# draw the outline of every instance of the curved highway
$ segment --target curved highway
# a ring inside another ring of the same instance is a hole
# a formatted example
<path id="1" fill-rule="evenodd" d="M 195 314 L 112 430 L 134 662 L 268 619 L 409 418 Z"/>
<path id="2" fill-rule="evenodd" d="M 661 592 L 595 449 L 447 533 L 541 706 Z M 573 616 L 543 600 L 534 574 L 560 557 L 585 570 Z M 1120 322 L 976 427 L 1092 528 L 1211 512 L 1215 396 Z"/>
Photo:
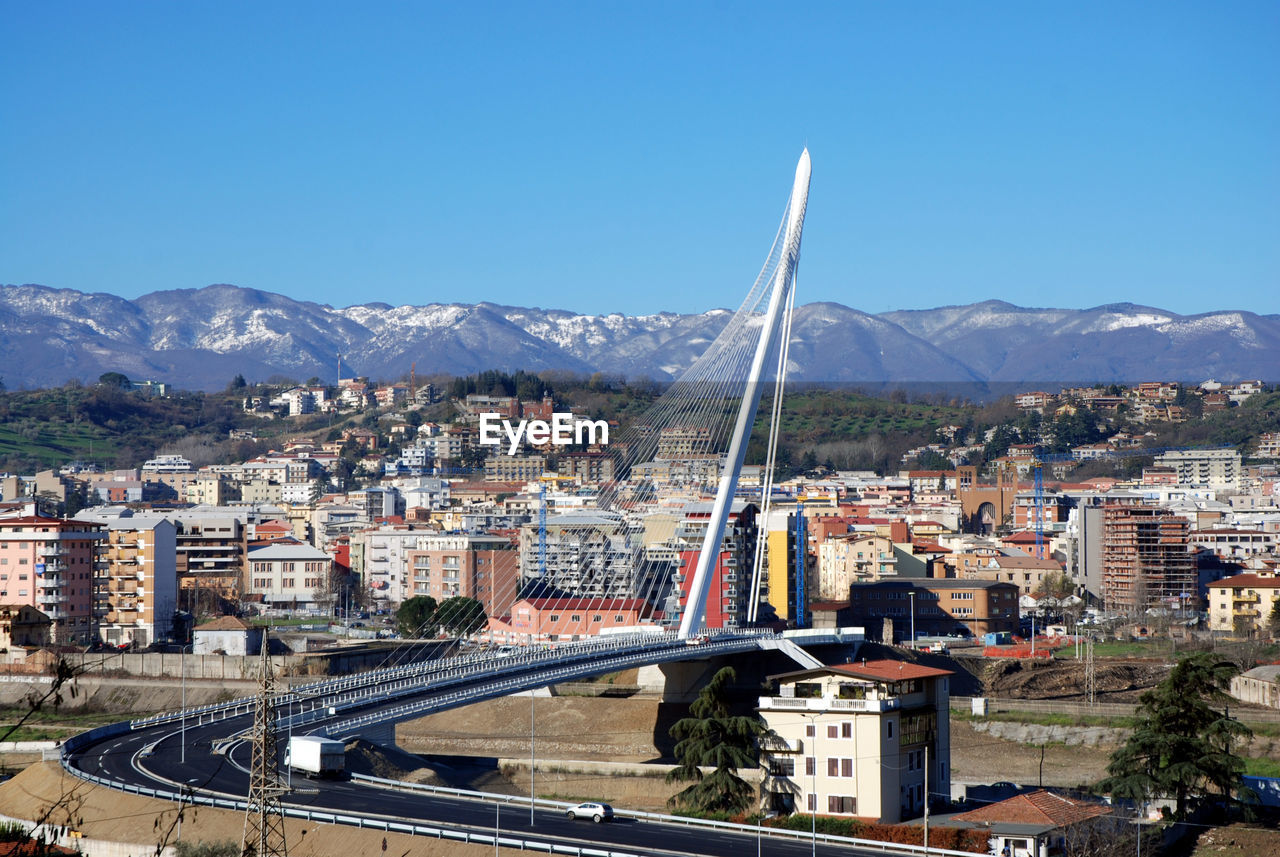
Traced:
<path id="1" fill-rule="evenodd" d="M 741 857 L 760 846 L 763 853 L 788 857 L 884 853 L 844 843 L 768 836 L 758 843 L 756 830 L 691 827 L 683 824 L 620 816 L 614 823 L 600 825 L 567 819 L 561 810 L 540 801 L 530 825 L 529 799 L 506 798 L 501 802 L 480 798 L 386 788 L 350 781 L 311 781 L 294 777 L 294 790 L 281 799 L 286 808 L 419 824 L 492 835 L 496 826 L 501 836 L 592 847 L 630 855 L 673 854 Z M 363 674 L 308 686 L 300 704 L 309 710 L 292 718 L 294 731 L 344 735 L 357 734 L 358 724 L 391 722 L 551 682 L 544 677 L 567 669 L 608 671 L 619 657 L 631 657 L 638 648 L 650 662 L 704 657 L 717 651 L 749 649 L 759 643 L 750 635 L 722 635 L 697 647 L 641 640 L 639 645 L 595 645 L 561 651 L 556 670 L 527 656 L 503 659 L 461 659 Z M 242 738 L 253 724 L 244 700 L 187 714 L 186 727 L 176 715 L 105 727 L 68 741 L 63 747 L 63 766 L 73 773 L 111 787 L 188 794 L 187 799 L 243 801 L 248 790 L 250 747 Z M 404 678 L 406 671 L 428 676 L 415 689 L 406 685 L 393 694 L 387 688 Z M 282 734 L 289 718 L 277 719 Z"/>

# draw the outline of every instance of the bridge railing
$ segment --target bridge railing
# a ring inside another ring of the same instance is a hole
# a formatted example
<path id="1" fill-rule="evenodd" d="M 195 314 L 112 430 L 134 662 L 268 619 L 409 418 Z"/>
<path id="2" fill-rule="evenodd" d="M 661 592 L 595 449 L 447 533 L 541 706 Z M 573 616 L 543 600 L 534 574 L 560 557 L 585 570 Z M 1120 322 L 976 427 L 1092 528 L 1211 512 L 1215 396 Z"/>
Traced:
<path id="1" fill-rule="evenodd" d="M 479 687 L 467 687 L 458 691 L 440 693 L 427 698 L 342 721 L 327 730 L 333 735 L 350 734 L 364 727 L 389 720 L 405 719 L 533 688 L 579 678 L 585 673 L 575 663 L 586 658 L 560 660 L 555 666 L 534 675 L 524 673 L 496 680 Z M 658 662 L 677 659 L 689 651 L 687 642 L 673 643 L 668 640 L 665 645 L 622 653 L 604 660 L 591 659 L 590 672 L 606 672 L 627 668 L 642 662 Z M 762 634 L 752 635 L 723 635 L 695 643 L 699 655 L 708 655 L 740 649 L 744 643 L 755 643 Z M 318 718 L 313 715 L 301 715 L 287 724 L 293 726 L 304 725 Z M 408 691 L 388 692 L 383 699 L 390 699 L 408 692 L 417 693 L 421 688 Z M 459 681 L 438 684 L 432 689 L 442 689 Z M 655 649 L 671 657 L 655 659 Z"/>
<path id="2" fill-rule="evenodd" d="M 297 701 L 298 697 L 336 696 L 342 692 L 386 685 L 399 679 L 415 679 L 424 680 L 458 675 L 460 671 L 473 674 L 481 668 L 560 661 L 591 656 L 599 652 L 617 649 L 639 650 L 650 647 L 663 648 L 677 644 L 674 635 L 613 635 L 566 643 L 525 647 L 512 652 L 497 653 L 491 650 L 482 650 L 453 657 L 373 670 L 363 673 L 299 685 L 282 694 L 282 702 Z M 255 697 L 243 697 L 230 701 L 158 714 L 132 721 L 134 728 L 142 728 L 166 722 L 175 722 L 184 716 L 200 718 L 200 722 L 211 722 L 251 712 Z M 771 634 L 773 632 L 733 631 L 733 636 L 749 636 L 755 633 Z M 718 629 L 707 633 L 712 637 L 731 632 Z"/>

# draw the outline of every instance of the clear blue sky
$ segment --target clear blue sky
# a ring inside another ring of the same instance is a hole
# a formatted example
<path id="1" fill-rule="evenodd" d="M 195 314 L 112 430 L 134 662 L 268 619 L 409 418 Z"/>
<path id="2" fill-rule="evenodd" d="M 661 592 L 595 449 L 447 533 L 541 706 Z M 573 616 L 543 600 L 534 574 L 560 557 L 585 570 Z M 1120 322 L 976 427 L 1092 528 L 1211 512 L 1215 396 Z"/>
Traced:
<path id="1" fill-rule="evenodd" d="M 797 156 L 807 143 L 815 165 L 798 301 L 834 300 L 870 312 L 1000 298 L 1020 305 L 1082 307 L 1127 300 L 1187 313 L 1227 308 L 1280 313 L 1280 2 L 749 3 L 659 2 L 37 2 L 3 0 L 0 49 L 0 280 L 136 296 L 152 291 L 227 282 L 330 304 L 488 301 L 590 312 L 694 311 L 739 304 L 759 269 L 777 228 Z"/>

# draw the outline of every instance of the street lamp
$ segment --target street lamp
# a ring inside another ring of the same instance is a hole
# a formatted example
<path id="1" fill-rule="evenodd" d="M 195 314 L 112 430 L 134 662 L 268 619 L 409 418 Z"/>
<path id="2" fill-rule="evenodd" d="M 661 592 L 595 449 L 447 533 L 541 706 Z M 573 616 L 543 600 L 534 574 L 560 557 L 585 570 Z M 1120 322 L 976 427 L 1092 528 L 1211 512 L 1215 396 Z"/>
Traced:
<path id="1" fill-rule="evenodd" d="M 818 735 L 817 722 L 818 713 L 802 715 L 811 722 L 810 723 L 813 733 L 813 742 L 812 751 L 813 765 L 811 777 L 811 783 L 810 798 L 813 804 L 810 808 L 811 822 L 811 856 L 816 857 L 816 816 L 818 805 L 818 795 L 816 786 L 818 765 L 817 740 Z"/>

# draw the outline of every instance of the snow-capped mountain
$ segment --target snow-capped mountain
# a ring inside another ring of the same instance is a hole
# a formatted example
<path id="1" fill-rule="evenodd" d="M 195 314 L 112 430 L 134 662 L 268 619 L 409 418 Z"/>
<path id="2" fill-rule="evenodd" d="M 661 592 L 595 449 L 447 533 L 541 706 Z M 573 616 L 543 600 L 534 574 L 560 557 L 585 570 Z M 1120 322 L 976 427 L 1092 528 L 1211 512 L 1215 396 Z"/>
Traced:
<path id="1" fill-rule="evenodd" d="M 8 387 L 58 385 L 72 378 L 90 381 L 110 370 L 190 388 L 218 389 L 239 372 L 249 379 L 333 377 L 339 353 L 345 370 L 377 378 L 399 378 L 416 362 L 418 374 L 464 374 L 484 369 L 598 371 L 664 379 L 677 375 L 707 347 L 731 315 L 719 308 L 696 314 L 594 315 L 483 303 L 400 306 L 373 303 L 337 308 L 228 285 L 151 293 L 132 301 L 110 295 L 28 285 L 0 287 L 0 376 Z M 833 302 L 798 307 L 790 353 L 793 379 L 818 382 L 909 383 L 1188 380 L 1280 377 L 1280 317 L 1233 311 L 1187 316 L 1123 303 L 1086 310 L 1020 308 L 997 300 L 972 305 L 870 315 Z"/>

